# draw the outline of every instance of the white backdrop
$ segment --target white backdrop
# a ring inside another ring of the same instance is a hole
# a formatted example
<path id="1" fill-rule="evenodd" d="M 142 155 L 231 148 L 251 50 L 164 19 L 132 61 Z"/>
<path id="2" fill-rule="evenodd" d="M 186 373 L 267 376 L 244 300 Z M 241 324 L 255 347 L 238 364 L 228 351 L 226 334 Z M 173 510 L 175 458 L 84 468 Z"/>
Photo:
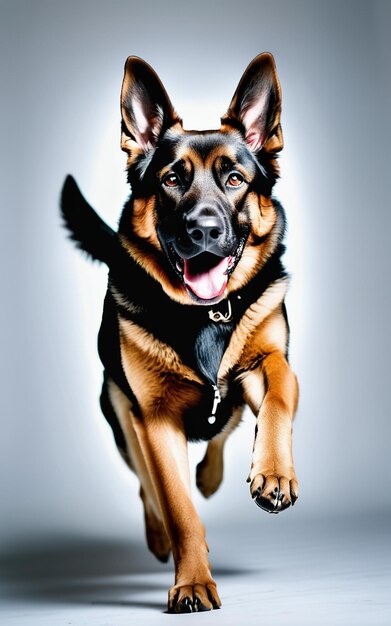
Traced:
<path id="1" fill-rule="evenodd" d="M 286 264 L 293 277 L 287 303 L 292 332 L 291 361 L 301 383 L 301 399 L 294 431 L 294 451 L 302 496 L 296 507 L 283 515 L 302 516 L 384 511 L 388 506 L 390 418 L 388 397 L 390 333 L 389 260 L 390 212 L 389 203 L 390 87 L 390 3 L 382 2 L 247 1 L 240 2 L 154 2 L 73 0 L 24 2 L 19 0 L 1 5 L 1 117 L 2 305 L 2 430 L 0 463 L 1 541 L 7 546 L 49 536 L 143 534 L 137 483 L 120 459 L 98 405 L 102 372 L 95 345 L 106 284 L 106 268 L 87 261 L 68 241 L 60 222 L 58 200 L 65 174 L 73 173 L 88 199 L 113 227 L 128 193 L 125 181 L 125 156 L 120 150 L 119 96 L 124 62 L 129 53 L 141 56 L 157 70 L 187 128 L 217 127 L 244 69 L 256 54 L 267 49 L 274 54 L 283 90 L 283 128 L 286 146 L 281 159 L 282 178 L 274 190 L 287 209 L 288 225 Z M 250 413 L 227 445 L 225 480 L 220 492 L 207 502 L 194 494 L 204 522 L 217 525 L 226 519 L 242 521 L 264 515 L 250 500 L 246 479 L 250 463 L 254 421 Z M 192 465 L 201 457 L 205 445 L 191 446 Z"/>

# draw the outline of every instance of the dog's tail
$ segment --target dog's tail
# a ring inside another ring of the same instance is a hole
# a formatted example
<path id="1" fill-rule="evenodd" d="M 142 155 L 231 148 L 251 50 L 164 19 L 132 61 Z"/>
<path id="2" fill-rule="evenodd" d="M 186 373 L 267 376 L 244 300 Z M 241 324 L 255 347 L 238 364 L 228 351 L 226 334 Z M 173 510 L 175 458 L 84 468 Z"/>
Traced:
<path id="1" fill-rule="evenodd" d="M 65 226 L 68 230 L 70 234 L 70 238 L 75 241 L 78 248 L 83 250 L 89 254 L 94 260 L 98 260 L 105 263 L 110 266 L 113 260 L 117 256 L 119 245 L 117 235 L 98 215 L 91 206 L 87 203 L 73 177 L 68 175 L 64 183 L 61 194 L 60 203 L 61 211 Z"/>

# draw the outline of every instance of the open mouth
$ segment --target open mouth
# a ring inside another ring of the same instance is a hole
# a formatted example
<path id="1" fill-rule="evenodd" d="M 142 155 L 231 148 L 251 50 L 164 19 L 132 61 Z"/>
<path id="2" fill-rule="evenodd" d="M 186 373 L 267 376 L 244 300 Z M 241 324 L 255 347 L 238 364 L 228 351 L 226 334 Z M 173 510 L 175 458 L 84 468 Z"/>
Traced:
<path id="1" fill-rule="evenodd" d="M 172 245 L 168 245 L 169 258 L 176 272 L 180 277 L 190 296 L 198 302 L 208 304 L 218 302 L 224 295 L 227 285 L 229 277 L 234 270 L 241 256 L 245 242 L 244 236 L 240 241 L 238 246 L 234 254 L 229 256 L 223 257 L 207 252 L 203 252 L 189 259 L 183 259 L 177 254 Z"/>

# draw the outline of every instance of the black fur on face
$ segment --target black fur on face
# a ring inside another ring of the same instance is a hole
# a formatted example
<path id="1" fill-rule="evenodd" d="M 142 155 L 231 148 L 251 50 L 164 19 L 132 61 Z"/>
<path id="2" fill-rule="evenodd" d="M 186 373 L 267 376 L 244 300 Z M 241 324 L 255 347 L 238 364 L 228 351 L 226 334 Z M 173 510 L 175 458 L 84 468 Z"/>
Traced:
<path id="1" fill-rule="evenodd" d="M 250 191 L 260 195 L 268 196 L 275 181 L 274 173 L 268 166 L 268 159 L 252 153 L 240 132 L 233 129 L 229 132 L 217 131 L 166 131 L 152 154 L 142 155 L 128 168 L 128 178 L 132 186 L 134 199 L 155 196 L 156 230 L 160 244 L 169 261 L 172 270 L 181 280 L 194 301 L 209 304 L 220 300 L 225 286 L 224 275 L 228 277 L 235 269 L 246 241 L 250 225 L 250 213 L 246 203 Z M 200 279 L 195 279 L 200 293 L 192 291 L 193 277 L 208 272 L 215 272 L 215 284 L 203 285 Z M 125 211 L 120 224 L 120 232 L 131 238 L 129 217 Z"/>
<path id="2" fill-rule="evenodd" d="M 250 231 L 258 219 L 261 197 L 269 197 L 278 174 L 275 154 L 283 147 L 280 123 L 280 90 L 273 58 L 267 52 L 255 58 L 243 75 L 219 130 L 203 131 L 185 131 L 159 78 L 148 64 L 135 57 L 129 57 L 126 63 L 121 99 L 122 113 L 122 147 L 128 154 L 128 180 L 132 189 L 132 197 L 124 210 L 119 226 L 119 234 L 136 244 L 138 255 L 164 254 L 163 266 L 169 270 L 168 281 L 183 285 L 190 299 L 199 304 L 217 303 L 224 297 L 229 279 L 239 262 Z M 147 262 L 145 255 L 139 262 Z"/>

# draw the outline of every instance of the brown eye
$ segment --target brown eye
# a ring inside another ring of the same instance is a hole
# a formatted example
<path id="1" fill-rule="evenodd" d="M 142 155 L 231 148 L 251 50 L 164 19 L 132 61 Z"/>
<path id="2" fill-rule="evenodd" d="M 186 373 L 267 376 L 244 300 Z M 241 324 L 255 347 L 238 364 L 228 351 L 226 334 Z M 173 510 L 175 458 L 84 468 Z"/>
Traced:
<path id="1" fill-rule="evenodd" d="M 170 174 L 169 174 L 164 178 L 163 183 L 166 186 L 172 188 L 177 187 L 179 184 L 179 179 L 177 175 L 172 173 Z"/>
<path id="2" fill-rule="evenodd" d="M 230 174 L 227 181 L 227 186 L 233 187 L 237 187 L 241 186 L 244 181 L 244 179 L 242 175 L 238 173 L 235 172 Z"/>

